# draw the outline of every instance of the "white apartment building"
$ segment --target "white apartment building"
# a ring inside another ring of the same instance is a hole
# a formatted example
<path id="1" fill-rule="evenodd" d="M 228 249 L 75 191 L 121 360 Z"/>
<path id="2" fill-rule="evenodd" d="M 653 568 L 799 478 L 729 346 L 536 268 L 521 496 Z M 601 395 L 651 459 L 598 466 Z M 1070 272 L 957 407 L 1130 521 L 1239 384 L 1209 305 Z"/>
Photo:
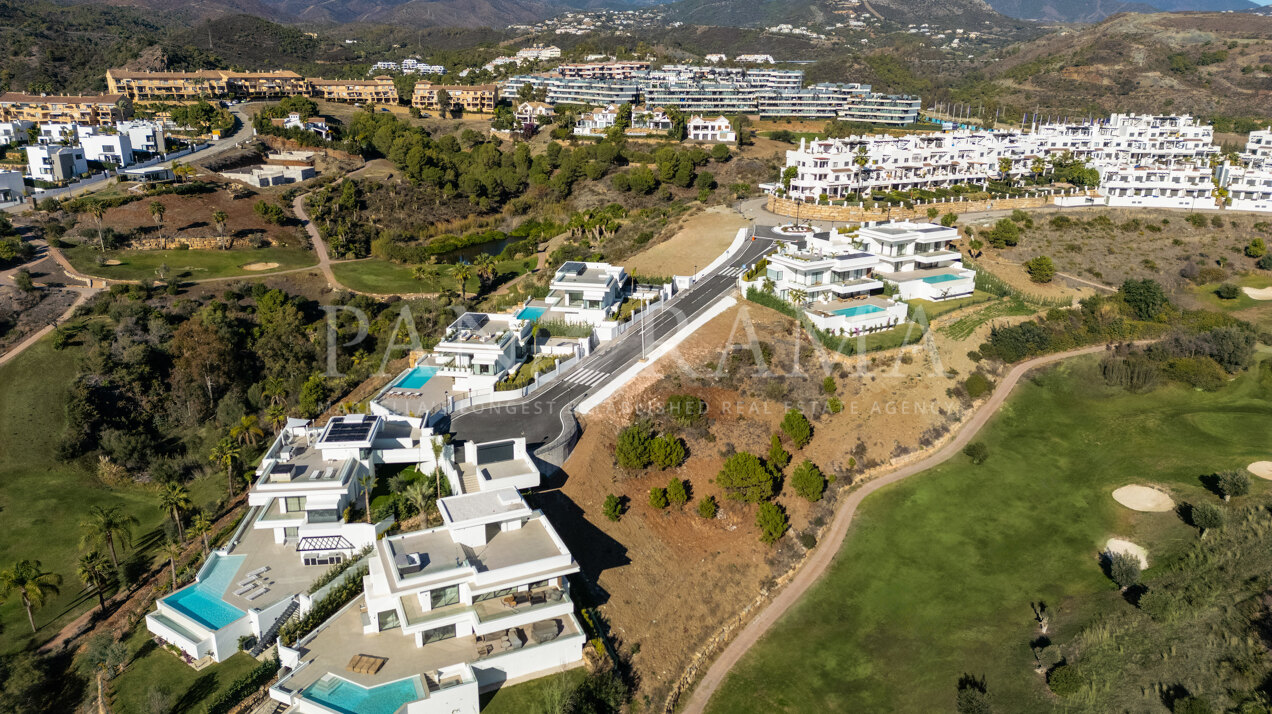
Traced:
<path id="1" fill-rule="evenodd" d="M 80 128 L 78 124 L 71 122 L 63 123 L 44 123 L 39 125 L 39 132 L 37 140 L 40 144 L 51 144 L 67 142 L 72 144 L 80 137 Z M 82 130 L 91 133 L 93 127 L 86 126 Z"/>
<path id="2" fill-rule="evenodd" d="M 630 126 L 624 131 L 627 136 L 642 136 L 654 134 L 665 133 L 671 129 L 672 123 L 668 115 L 660 109 L 648 109 L 642 106 L 631 107 Z M 580 136 L 603 136 L 618 122 L 619 106 L 612 104 L 581 114 L 574 127 L 573 133 Z"/>
<path id="3" fill-rule="evenodd" d="M 1272 164 L 1272 129 L 1255 131 L 1249 134 L 1243 159 L 1253 165 L 1261 166 Z M 0 124 L 0 138 L 2 138 L 4 125 Z"/>
<path id="4" fill-rule="evenodd" d="M 138 120 L 120 122 L 114 126 L 119 133 L 127 136 L 134 152 L 140 151 L 152 154 L 159 154 L 166 153 L 165 132 L 162 123 Z"/>
<path id="5" fill-rule="evenodd" d="M 441 341 L 434 346 L 433 363 L 437 374 L 453 379 L 455 391 L 468 392 L 483 389 L 490 389 L 514 367 L 522 362 L 526 353 L 526 344 L 532 329 L 531 321 L 504 314 L 470 313 L 462 315 L 450 325 Z"/>
<path id="6" fill-rule="evenodd" d="M 511 681 L 544 675 L 582 664 L 585 636 L 574 614 L 567 578 L 580 569 L 544 514 L 529 508 L 514 488 L 448 497 L 439 502 L 443 526 L 391 536 L 378 541 L 370 559 L 363 594 L 311 635 L 292 647 L 279 647 L 282 664 L 291 670 L 270 689 L 270 696 L 300 714 L 327 714 L 332 711 L 367 711 L 372 700 L 380 710 L 419 714 L 441 712 L 478 712 L 480 693 Z"/>
<path id="7" fill-rule="evenodd" d="M 1228 207 L 1235 210 L 1263 211 L 1272 211 L 1272 163 L 1255 162 L 1248 166 L 1231 166 L 1224 164 L 1217 169 L 1218 182 L 1229 191 Z"/>
<path id="8" fill-rule="evenodd" d="M 1101 173 L 1100 191 L 1108 206 L 1191 209 L 1216 208 L 1214 173 L 1209 167 L 1185 164 L 1168 166 L 1141 166 L 1118 164 L 1106 168 Z"/>
<path id="9" fill-rule="evenodd" d="M 719 116 L 713 119 L 708 119 L 694 114 L 687 123 L 687 139 L 695 141 L 722 142 L 731 142 L 736 141 L 737 137 L 729 120 L 723 116 Z"/>
<path id="10" fill-rule="evenodd" d="M 10 204 L 22 201 L 26 194 L 26 190 L 22 173 L 19 171 L 0 171 L 0 204 Z"/>
<path id="11" fill-rule="evenodd" d="M 42 144 L 26 146 L 29 174 L 33 179 L 51 182 L 67 181 L 86 173 L 88 169 L 83 149 L 75 146 L 47 145 Z"/>
<path id="12" fill-rule="evenodd" d="M 80 137 L 79 142 L 86 160 L 113 164 L 120 167 L 126 167 L 134 163 L 133 150 L 129 136 L 126 132 L 112 134 L 94 134 Z"/>
<path id="13" fill-rule="evenodd" d="M 735 57 L 735 61 L 743 63 L 774 64 L 774 58 L 768 54 L 740 54 Z"/>
<path id="14" fill-rule="evenodd" d="M 35 126 L 34 122 L 26 120 L 13 120 L 9 121 L 0 122 L 0 144 L 11 145 L 22 144 L 27 143 L 30 139 L 29 130 Z"/>
<path id="15" fill-rule="evenodd" d="M 560 48 L 554 45 L 545 46 L 541 44 L 537 44 L 530 47 L 520 49 L 516 54 L 517 58 L 528 61 L 542 61 L 554 59 L 559 59 L 562 55 Z"/>

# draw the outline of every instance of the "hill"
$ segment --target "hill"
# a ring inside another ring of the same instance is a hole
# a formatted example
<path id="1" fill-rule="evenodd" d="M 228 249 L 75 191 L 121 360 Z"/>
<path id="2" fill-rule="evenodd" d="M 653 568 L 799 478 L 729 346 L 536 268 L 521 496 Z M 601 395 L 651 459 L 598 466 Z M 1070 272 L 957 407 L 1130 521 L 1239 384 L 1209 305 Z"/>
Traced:
<path id="1" fill-rule="evenodd" d="M 508 24 L 534 22 L 557 13 L 561 6 L 540 0 L 352 0 L 336 3 L 321 0 L 263 0 L 276 14 L 301 22 L 321 22 L 344 23 L 356 22 L 394 24 L 421 27 L 433 26 L 464 27 L 492 26 L 500 28 Z"/>
<path id="2" fill-rule="evenodd" d="M 980 82 L 963 89 L 963 100 L 993 102 L 1010 110 L 1009 117 L 1025 111 L 1065 115 L 1092 112 L 1176 112 L 1206 115 L 1267 117 L 1269 93 L 1272 89 L 1272 18 L 1254 14 L 1158 14 L 1124 14 L 1076 31 L 1067 30 L 1013 46 L 983 63 Z"/>
<path id="3" fill-rule="evenodd" d="M 741 26 L 768 25 L 782 22 L 794 24 L 822 24 L 842 21 L 842 2 L 835 0 L 679 0 L 666 7 L 667 18 L 679 21 L 707 25 Z M 942 21 L 946 24 L 955 23 L 958 27 L 1011 22 L 998 13 L 984 0 L 870 0 L 867 9 L 880 18 L 901 23 Z"/>
<path id="4" fill-rule="evenodd" d="M 1023 19 L 1068 22 L 1097 22 L 1115 14 L 1127 12 L 1145 13 L 1191 11 L 1214 12 L 1255 10 L 1259 6 L 1249 0 L 990 0 L 990 4 L 998 12 L 1011 17 Z"/>

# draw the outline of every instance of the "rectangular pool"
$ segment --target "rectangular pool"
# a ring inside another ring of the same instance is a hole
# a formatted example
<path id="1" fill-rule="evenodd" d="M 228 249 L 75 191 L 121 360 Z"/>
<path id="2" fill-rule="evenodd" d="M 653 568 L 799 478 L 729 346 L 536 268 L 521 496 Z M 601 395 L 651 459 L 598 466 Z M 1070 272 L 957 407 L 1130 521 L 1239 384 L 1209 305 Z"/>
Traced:
<path id="1" fill-rule="evenodd" d="M 548 307 L 539 306 L 534 307 L 524 307 L 515 314 L 515 318 L 523 320 L 536 321 L 541 318 L 544 313 L 548 311 Z"/>
<path id="2" fill-rule="evenodd" d="M 164 598 L 163 603 L 211 630 L 219 630 L 245 615 L 244 611 L 223 601 L 222 596 L 234 579 L 246 555 L 224 556 L 212 554 L 203 579 Z"/>
<path id="3" fill-rule="evenodd" d="M 871 314 L 885 311 L 881 308 L 871 304 L 864 304 L 866 305 L 855 306 L 834 310 L 832 314 L 848 317 Z"/>
<path id="4" fill-rule="evenodd" d="M 394 386 L 409 389 L 420 389 L 429 382 L 436 373 L 438 368 L 433 366 L 416 366 L 406 373 Z"/>
<path id="5" fill-rule="evenodd" d="M 931 276 L 922 278 L 922 281 L 929 284 L 940 283 L 963 279 L 962 276 L 951 274 L 943 274 L 941 275 Z"/>
<path id="6" fill-rule="evenodd" d="M 328 674 L 301 692 L 300 696 L 341 714 L 393 714 L 405 705 L 423 698 L 423 694 L 417 676 L 413 676 L 368 689 L 334 674 Z"/>

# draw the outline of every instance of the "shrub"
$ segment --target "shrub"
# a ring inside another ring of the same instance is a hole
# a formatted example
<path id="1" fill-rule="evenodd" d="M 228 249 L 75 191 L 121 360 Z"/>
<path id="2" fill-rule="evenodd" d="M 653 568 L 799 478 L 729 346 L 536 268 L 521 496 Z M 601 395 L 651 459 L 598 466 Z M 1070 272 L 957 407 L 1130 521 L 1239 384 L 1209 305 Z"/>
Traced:
<path id="1" fill-rule="evenodd" d="M 760 504 L 757 514 L 756 523 L 761 531 L 760 540 L 767 544 L 774 544 L 789 529 L 788 519 L 783 509 L 777 504 L 770 502 L 765 502 Z"/>
<path id="2" fill-rule="evenodd" d="M 603 507 L 603 513 L 608 520 L 615 522 L 619 521 L 625 509 L 621 499 L 612 493 L 607 495 Z"/>
<path id="3" fill-rule="evenodd" d="M 1109 577 L 1124 591 L 1138 583 L 1141 572 L 1141 564 L 1138 557 L 1132 554 L 1120 553 L 1109 553 L 1107 564 Z"/>
<path id="4" fill-rule="evenodd" d="M 971 442 L 964 447 L 963 454 L 969 457 L 972 463 L 976 465 L 983 464 L 987 459 L 989 455 L 988 447 L 982 442 Z"/>
<path id="5" fill-rule="evenodd" d="M 656 509 L 665 509 L 669 504 L 666 489 L 658 487 L 652 487 L 649 493 L 649 504 Z"/>
<path id="6" fill-rule="evenodd" d="M 1212 714 L 1214 711 L 1208 701 L 1199 697 L 1193 696 L 1188 696 L 1174 702 L 1172 708 L 1172 714 Z"/>
<path id="7" fill-rule="evenodd" d="M 1138 319 L 1149 320 L 1156 318 L 1169 303 L 1160 284 L 1150 279 L 1139 280 L 1127 279 L 1119 290 L 1119 294 Z"/>
<path id="8" fill-rule="evenodd" d="M 1026 262 L 1024 266 L 1030 277 L 1031 281 L 1038 283 L 1048 283 L 1052 281 L 1056 272 L 1053 260 L 1046 256 L 1038 256 Z"/>
<path id="9" fill-rule="evenodd" d="M 209 714 L 226 714 L 274 678 L 277 674 L 280 666 L 277 658 L 273 657 L 261 662 L 231 684 L 229 688 L 212 698 L 205 711 Z"/>
<path id="10" fill-rule="evenodd" d="M 646 420 L 640 420 L 620 431 L 616 445 L 615 454 L 618 464 L 625 468 L 644 468 L 652 462 L 651 450 L 651 443 L 654 439 L 652 425 Z"/>
<path id="11" fill-rule="evenodd" d="M 821 499 L 826 487 L 826 480 L 819 468 L 809 460 L 803 460 L 795 469 L 791 477 L 791 485 L 798 494 L 810 502 L 815 502 Z"/>
<path id="12" fill-rule="evenodd" d="M 1245 254 L 1249 257 L 1256 258 L 1260 258 L 1267 254 L 1267 248 L 1264 239 L 1260 237 L 1254 237 L 1244 249 Z"/>
<path id="13" fill-rule="evenodd" d="M 798 539 L 800 543 L 805 549 L 810 550 L 816 545 L 817 541 L 816 536 L 812 533 L 809 532 L 799 533 Z"/>
<path id="14" fill-rule="evenodd" d="M 1137 602 L 1137 606 L 1152 619 L 1159 622 L 1174 622 L 1183 612 L 1183 604 L 1173 592 L 1159 587 L 1154 587 L 1141 595 Z"/>
<path id="15" fill-rule="evenodd" d="M 1242 471 L 1228 470 L 1215 474 L 1215 481 L 1217 489 L 1226 501 L 1233 496 L 1242 496 L 1248 494 L 1250 490 L 1250 480 L 1248 475 Z"/>
<path id="16" fill-rule="evenodd" d="M 783 448 L 780 438 L 776 433 L 771 436 L 771 443 L 768 455 L 768 462 L 770 466 L 776 469 L 783 469 L 790 463 L 790 453 Z"/>
<path id="17" fill-rule="evenodd" d="M 685 481 L 677 478 L 672 478 L 669 483 L 666 489 L 666 497 L 670 504 L 680 508 L 684 506 L 689 499 L 688 491 Z"/>
<path id="18" fill-rule="evenodd" d="M 990 392 L 992 387 L 991 383 L 985 375 L 980 372 L 973 372 L 964 382 L 964 388 L 967 392 L 970 398 L 975 399 L 980 397 Z"/>
<path id="19" fill-rule="evenodd" d="M 1272 254 L 1266 254 L 1257 261 L 1256 265 L 1259 269 L 1266 270 L 1272 270 Z"/>
<path id="20" fill-rule="evenodd" d="M 1082 689 L 1084 682 L 1082 676 L 1073 666 L 1065 664 L 1059 664 L 1048 673 L 1047 680 L 1048 686 L 1057 696 L 1064 697 L 1072 696 Z"/>
<path id="21" fill-rule="evenodd" d="M 717 484 L 724 489 L 729 498 L 746 502 L 760 502 L 772 498 L 774 491 L 774 477 L 755 455 L 743 452 L 733 454 L 727 459 L 716 479 Z"/>
<path id="22" fill-rule="evenodd" d="M 826 376 L 822 382 L 822 392 L 825 394 L 831 395 L 835 394 L 837 390 L 837 386 L 833 376 Z"/>
<path id="23" fill-rule="evenodd" d="M 843 410 L 844 406 L 841 400 L 836 397 L 830 397 L 827 401 L 827 409 L 833 414 L 839 413 Z"/>
<path id="24" fill-rule="evenodd" d="M 652 464 L 661 470 L 665 470 L 679 466 L 685 461 L 687 453 L 684 443 L 681 439 L 669 434 L 654 437 L 649 444 L 649 453 Z"/>
<path id="25" fill-rule="evenodd" d="M 1216 391 L 1226 383 L 1227 375 L 1219 364 L 1209 357 L 1200 357 L 1184 357 L 1167 360 L 1163 371 L 1164 375 L 1170 379 L 1204 391 Z"/>
<path id="26" fill-rule="evenodd" d="M 944 227 L 953 227 L 957 221 L 958 217 L 955 213 L 946 213 L 941 217 L 940 224 Z"/>
<path id="27" fill-rule="evenodd" d="M 1192 213 L 1185 216 L 1185 221 L 1194 227 L 1201 228 L 1206 225 L 1206 219 L 1204 215 L 1197 213 Z"/>
<path id="28" fill-rule="evenodd" d="M 996 222 L 994 227 L 983 233 L 983 237 L 994 247 L 999 248 L 1017 245 L 1021 234 L 1021 227 L 1016 223 L 1006 217 Z"/>
<path id="29" fill-rule="evenodd" d="M 1199 529 L 1203 538 L 1208 531 L 1222 528 L 1225 520 L 1225 514 L 1219 506 L 1208 503 L 1191 505 L 1190 514 L 1190 519 L 1193 525 Z"/>
<path id="30" fill-rule="evenodd" d="M 667 397 L 665 405 L 666 412 L 676 423 L 687 427 L 700 425 L 705 419 L 707 404 L 697 396 L 689 394 L 673 394 Z"/>
<path id="31" fill-rule="evenodd" d="M 706 496 L 698 502 L 697 511 L 702 518 L 709 519 L 714 519 L 718 511 L 718 504 L 713 496 Z"/>
<path id="32" fill-rule="evenodd" d="M 1215 291 L 1215 293 L 1220 299 L 1229 300 L 1237 299 L 1240 294 L 1240 290 L 1237 285 L 1230 283 L 1222 283 Z"/>
<path id="33" fill-rule="evenodd" d="M 792 408 L 787 411 L 781 424 L 781 429 L 790 438 L 797 448 L 803 448 L 811 440 L 812 428 L 807 418 L 799 411 Z"/>

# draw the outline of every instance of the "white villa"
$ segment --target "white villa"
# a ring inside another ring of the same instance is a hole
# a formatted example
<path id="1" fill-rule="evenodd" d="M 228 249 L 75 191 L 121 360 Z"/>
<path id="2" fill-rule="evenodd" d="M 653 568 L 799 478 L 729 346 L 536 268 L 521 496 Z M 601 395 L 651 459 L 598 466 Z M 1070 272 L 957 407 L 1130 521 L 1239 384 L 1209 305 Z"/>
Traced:
<path id="1" fill-rule="evenodd" d="M 378 710 L 412 714 L 479 711 L 479 692 L 581 665 L 586 637 L 575 617 L 566 578 L 580 569 L 544 514 L 529 508 L 514 488 L 447 497 L 439 502 L 443 526 L 396 535 L 378 541 L 370 559 L 363 594 L 336 614 L 322 627 L 293 646 L 279 646 L 283 666 L 291 669 L 270 690 L 270 696 L 298 714 L 367 711 L 373 701 Z"/>
<path id="2" fill-rule="evenodd" d="M 520 125 L 524 125 L 529 124 L 534 125 L 542 123 L 540 119 L 546 120 L 550 118 L 554 115 L 554 109 L 551 105 L 544 102 L 532 101 L 520 103 L 516 109 L 514 115 Z"/>
<path id="3" fill-rule="evenodd" d="M 623 267 L 597 262 L 567 261 L 558 268 L 549 284 L 549 293 L 542 301 L 542 306 L 547 308 L 546 312 L 538 310 L 539 301 L 533 301 L 516 315 L 528 319 L 561 320 L 572 323 L 583 323 L 595 325 L 610 318 L 618 309 L 631 287 L 631 278 Z"/>
<path id="4" fill-rule="evenodd" d="M 26 120 L 13 120 L 9 121 L 0 122 L 0 144 L 13 145 L 29 142 L 30 137 L 28 131 L 35 126 L 34 122 Z"/>
<path id="5" fill-rule="evenodd" d="M 39 144 L 26 147 L 29 174 L 33 179 L 53 182 L 71 180 L 82 174 L 87 173 L 88 169 L 83 149 L 78 147 Z"/>
<path id="6" fill-rule="evenodd" d="M 629 136 L 643 136 L 668 132 L 673 124 L 665 111 L 659 108 L 652 109 L 642 106 L 632 106 L 630 126 L 623 132 Z M 617 123 L 619 112 L 619 105 L 609 104 L 581 115 L 572 130 L 575 135 L 593 137 L 602 136 Z"/>
<path id="7" fill-rule="evenodd" d="M 421 367 L 432 368 L 438 375 L 452 378 L 455 391 L 466 392 L 491 388 L 525 357 L 526 345 L 532 330 L 531 321 L 512 315 L 488 313 L 464 313 L 449 326 L 444 337 L 434 348 L 432 359 Z"/>
<path id="8" fill-rule="evenodd" d="M 691 117 L 687 124 L 687 133 L 688 139 L 695 141 L 724 142 L 734 142 L 737 137 L 728 119 L 722 115 L 712 119 L 707 119 L 696 115 Z"/>
<path id="9" fill-rule="evenodd" d="M 134 163 L 132 146 L 128 133 L 115 133 L 113 134 L 94 134 L 80 137 L 79 142 L 87 161 L 94 161 L 114 164 L 118 166 L 125 167 Z"/>

